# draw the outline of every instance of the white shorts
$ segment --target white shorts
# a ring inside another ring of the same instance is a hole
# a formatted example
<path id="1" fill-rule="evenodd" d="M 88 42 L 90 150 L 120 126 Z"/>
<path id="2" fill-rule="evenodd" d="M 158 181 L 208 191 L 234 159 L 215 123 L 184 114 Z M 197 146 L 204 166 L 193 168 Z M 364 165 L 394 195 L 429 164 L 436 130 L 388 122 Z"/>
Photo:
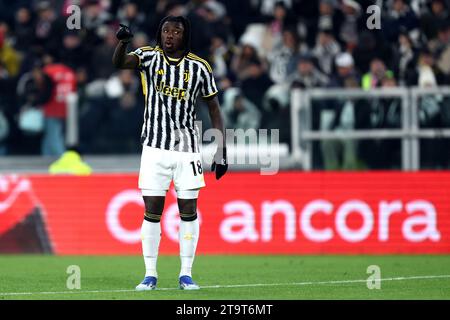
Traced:
<path id="1" fill-rule="evenodd" d="M 179 198 L 180 198 L 183 191 L 199 189 L 205 186 L 201 157 L 200 153 L 179 152 L 144 146 L 142 151 L 139 178 L 139 188 L 143 190 L 143 195 L 149 195 L 164 192 L 163 195 L 169 189 L 172 179 Z"/>

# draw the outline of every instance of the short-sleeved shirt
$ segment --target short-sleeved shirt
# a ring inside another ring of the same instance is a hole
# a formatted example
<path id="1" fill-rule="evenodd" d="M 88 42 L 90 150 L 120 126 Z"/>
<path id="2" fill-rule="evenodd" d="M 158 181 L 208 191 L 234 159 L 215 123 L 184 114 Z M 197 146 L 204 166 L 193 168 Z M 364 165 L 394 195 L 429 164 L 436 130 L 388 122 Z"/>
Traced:
<path id="1" fill-rule="evenodd" d="M 186 152 L 199 152 L 199 138 L 200 134 L 198 128 L 195 124 L 196 115 L 194 106 L 198 95 L 208 99 L 215 96 L 218 92 L 210 65 L 203 59 L 192 53 L 186 54 L 183 58 L 176 60 L 171 59 L 158 47 L 141 47 L 131 53 L 139 58 L 139 70 L 141 74 L 142 87 L 145 99 L 144 121 L 141 136 L 142 145 L 168 150 Z"/>
<path id="2" fill-rule="evenodd" d="M 75 92 L 77 87 L 76 80 L 76 76 L 74 71 L 70 68 L 62 64 L 51 64 L 44 67 L 43 71 L 51 78 L 54 85 L 52 91 L 51 97 L 43 106 L 46 117 L 59 118 L 66 118 L 67 108 L 66 106 L 67 102 L 67 96 L 70 94 Z"/>

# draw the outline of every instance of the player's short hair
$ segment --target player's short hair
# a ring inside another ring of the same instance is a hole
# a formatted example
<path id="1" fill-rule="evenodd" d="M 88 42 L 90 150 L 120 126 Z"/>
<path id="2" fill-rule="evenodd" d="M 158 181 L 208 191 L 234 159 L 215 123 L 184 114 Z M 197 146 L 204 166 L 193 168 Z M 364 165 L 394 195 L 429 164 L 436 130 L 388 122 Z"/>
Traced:
<path id="1" fill-rule="evenodd" d="M 183 37 L 183 42 L 184 54 L 186 54 L 190 51 L 191 43 L 191 29 L 189 20 L 186 17 L 182 16 L 173 16 L 169 15 L 162 19 L 158 27 L 156 38 L 157 45 L 161 47 L 161 35 L 162 27 L 165 22 L 175 22 L 180 23 L 182 24 L 184 28 Z"/>

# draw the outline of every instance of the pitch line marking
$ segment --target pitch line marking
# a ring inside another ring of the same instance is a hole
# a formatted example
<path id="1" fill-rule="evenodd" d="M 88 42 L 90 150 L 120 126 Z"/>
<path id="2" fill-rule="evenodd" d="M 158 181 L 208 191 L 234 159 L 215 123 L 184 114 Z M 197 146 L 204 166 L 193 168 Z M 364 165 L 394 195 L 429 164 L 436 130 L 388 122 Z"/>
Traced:
<path id="1" fill-rule="evenodd" d="M 217 285 L 201 286 L 201 289 L 212 289 L 233 288 L 256 287 L 283 286 L 299 286 L 314 285 L 335 284 L 358 283 L 366 283 L 368 279 L 356 279 L 354 280 L 345 280 L 323 281 L 292 282 L 288 283 L 266 283 L 246 284 L 224 285 Z M 77 290 L 66 291 L 34 292 L 8 292 L 0 293 L 0 296 L 36 295 L 68 294 L 98 293 L 109 293 L 132 292 L 140 292 L 133 289 L 116 289 L 112 290 L 89 290 L 85 291 Z M 423 275 L 421 276 L 397 277 L 385 278 L 381 278 L 380 281 L 394 281 L 417 280 L 450 278 L 450 275 Z M 181 289 L 172 287 L 170 288 L 157 288 L 156 291 L 166 291 L 179 290 Z"/>

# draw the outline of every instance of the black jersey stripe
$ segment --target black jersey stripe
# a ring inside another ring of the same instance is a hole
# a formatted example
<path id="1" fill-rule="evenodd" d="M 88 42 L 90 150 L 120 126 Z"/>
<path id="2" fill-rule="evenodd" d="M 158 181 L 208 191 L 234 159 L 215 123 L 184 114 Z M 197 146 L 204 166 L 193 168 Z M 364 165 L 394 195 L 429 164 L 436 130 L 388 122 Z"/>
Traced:
<path id="1" fill-rule="evenodd" d="M 165 133 L 164 126 L 165 116 L 163 119 L 164 113 L 164 107 L 162 99 L 159 92 L 155 92 L 157 107 L 157 112 L 156 121 L 154 122 L 155 128 L 155 134 L 156 138 L 154 147 L 159 148 L 164 148 L 162 144 L 163 138 L 165 138 Z M 156 85 L 162 81 L 165 77 L 165 63 L 162 55 L 159 55 L 158 63 L 158 81 Z M 162 69 L 162 74 L 159 73 Z"/>

